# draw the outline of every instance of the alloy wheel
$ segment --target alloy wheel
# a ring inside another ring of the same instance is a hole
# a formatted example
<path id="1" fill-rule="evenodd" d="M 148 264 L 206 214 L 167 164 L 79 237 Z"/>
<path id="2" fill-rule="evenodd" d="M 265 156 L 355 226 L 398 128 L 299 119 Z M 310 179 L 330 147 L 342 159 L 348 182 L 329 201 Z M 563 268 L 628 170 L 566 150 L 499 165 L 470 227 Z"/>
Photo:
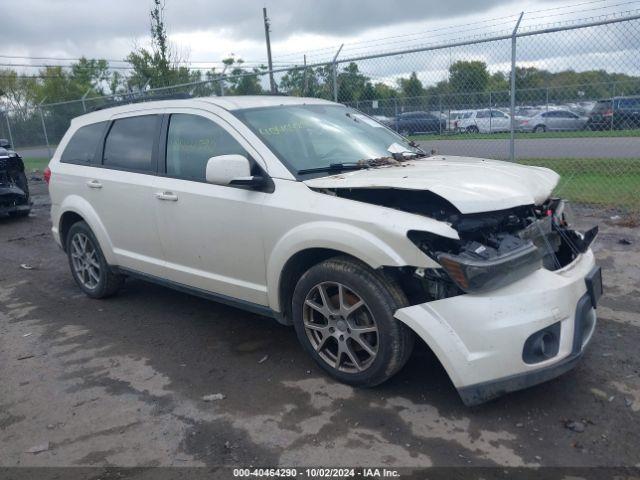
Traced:
<path id="1" fill-rule="evenodd" d="M 358 294 L 348 287 L 338 282 L 323 282 L 313 287 L 306 296 L 303 308 L 303 323 L 306 335 L 315 350 L 323 361 L 336 370 L 348 373 L 357 373 L 366 370 L 374 361 L 378 353 L 379 341 L 378 327 L 368 306 Z"/>
<path id="2" fill-rule="evenodd" d="M 95 289 L 98 285 L 100 280 L 101 272 L 100 262 L 99 262 L 96 248 L 90 238 L 84 233 L 78 232 L 73 237 L 71 243 L 71 258 L 73 266 L 77 279 L 81 282 L 83 286 L 89 289 Z"/>

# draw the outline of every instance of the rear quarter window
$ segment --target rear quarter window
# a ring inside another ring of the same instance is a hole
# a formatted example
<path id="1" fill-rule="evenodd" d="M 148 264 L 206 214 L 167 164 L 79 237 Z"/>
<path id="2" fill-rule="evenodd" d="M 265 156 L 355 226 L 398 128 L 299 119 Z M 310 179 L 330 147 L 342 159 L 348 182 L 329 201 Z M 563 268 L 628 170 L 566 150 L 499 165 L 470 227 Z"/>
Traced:
<path id="1" fill-rule="evenodd" d="M 62 153 L 60 161 L 64 163 L 87 165 L 94 163 L 97 150 L 105 130 L 108 122 L 101 122 L 84 126 L 79 128 L 73 135 Z"/>

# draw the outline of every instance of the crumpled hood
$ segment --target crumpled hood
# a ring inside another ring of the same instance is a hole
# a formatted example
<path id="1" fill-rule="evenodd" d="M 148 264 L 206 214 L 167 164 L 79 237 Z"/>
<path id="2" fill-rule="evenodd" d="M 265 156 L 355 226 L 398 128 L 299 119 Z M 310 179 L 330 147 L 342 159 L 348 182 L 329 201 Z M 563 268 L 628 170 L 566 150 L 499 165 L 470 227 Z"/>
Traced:
<path id="1" fill-rule="evenodd" d="M 462 213 L 475 213 L 500 210 L 531 204 L 539 205 L 550 196 L 559 179 L 559 175 L 548 168 L 525 166 L 508 162 L 468 157 L 446 156 L 434 156 L 421 159 L 403 162 L 399 165 L 385 166 L 346 172 L 335 175 L 307 180 L 303 183 L 312 188 L 334 189 L 345 188 L 390 188 L 410 190 L 427 190 L 442 197 L 451 203 Z"/>

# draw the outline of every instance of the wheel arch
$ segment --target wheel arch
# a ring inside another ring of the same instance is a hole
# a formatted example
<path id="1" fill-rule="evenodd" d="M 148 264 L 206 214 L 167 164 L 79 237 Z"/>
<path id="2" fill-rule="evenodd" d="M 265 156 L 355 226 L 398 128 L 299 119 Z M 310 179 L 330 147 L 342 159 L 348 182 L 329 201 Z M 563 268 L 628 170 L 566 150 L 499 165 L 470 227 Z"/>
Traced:
<path id="1" fill-rule="evenodd" d="M 104 226 L 99 217 L 91 205 L 85 200 L 78 196 L 74 195 L 66 198 L 60 207 L 59 220 L 56 222 L 60 239 L 60 243 L 63 249 L 66 253 L 66 237 L 72 225 L 80 221 L 84 221 L 91 229 L 97 240 L 107 263 L 111 265 L 116 265 L 115 257 L 111 240 Z"/>
<path id="2" fill-rule="evenodd" d="M 286 317 L 286 305 L 298 278 L 310 267 L 333 256 L 348 256 L 367 265 L 374 270 L 384 266 L 402 266 L 406 264 L 402 257 L 389 246 L 370 233 L 352 226 L 330 222 L 318 222 L 318 224 L 307 224 L 292 230 L 277 242 L 267 263 L 267 282 L 269 306 L 283 317 L 283 323 L 289 323 Z"/>

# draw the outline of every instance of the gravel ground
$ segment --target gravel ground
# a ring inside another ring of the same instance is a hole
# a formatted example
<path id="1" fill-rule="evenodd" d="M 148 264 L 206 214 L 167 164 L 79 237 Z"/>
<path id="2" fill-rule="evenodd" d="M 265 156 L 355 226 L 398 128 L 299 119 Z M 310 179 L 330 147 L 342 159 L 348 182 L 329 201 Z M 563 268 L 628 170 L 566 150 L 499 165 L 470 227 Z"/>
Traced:
<path id="1" fill-rule="evenodd" d="M 555 380 L 472 409 L 464 407 L 441 367 L 424 347 L 419 346 L 406 367 L 394 379 L 375 389 L 361 390 L 339 384 L 326 377 L 300 349 L 292 329 L 255 315 L 139 281 L 128 281 L 120 295 L 106 301 L 92 300 L 82 295 L 71 280 L 65 255 L 51 240 L 46 189 L 41 183 L 33 186 L 36 204 L 32 217 L 20 220 L 0 219 L 0 466 L 192 466 L 251 465 L 504 466 L 640 466 L 640 360 L 637 353 L 640 342 L 640 229 L 616 225 L 604 212 L 584 211 L 583 224 L 600 223 L 602 232 L 595 247 L 604 274 L 606 293 L 599 308 L 599 324 L 591 345 L 577 369 Z M 204 401 L 203 396 L 221 393 L 224 399 Z"/>

